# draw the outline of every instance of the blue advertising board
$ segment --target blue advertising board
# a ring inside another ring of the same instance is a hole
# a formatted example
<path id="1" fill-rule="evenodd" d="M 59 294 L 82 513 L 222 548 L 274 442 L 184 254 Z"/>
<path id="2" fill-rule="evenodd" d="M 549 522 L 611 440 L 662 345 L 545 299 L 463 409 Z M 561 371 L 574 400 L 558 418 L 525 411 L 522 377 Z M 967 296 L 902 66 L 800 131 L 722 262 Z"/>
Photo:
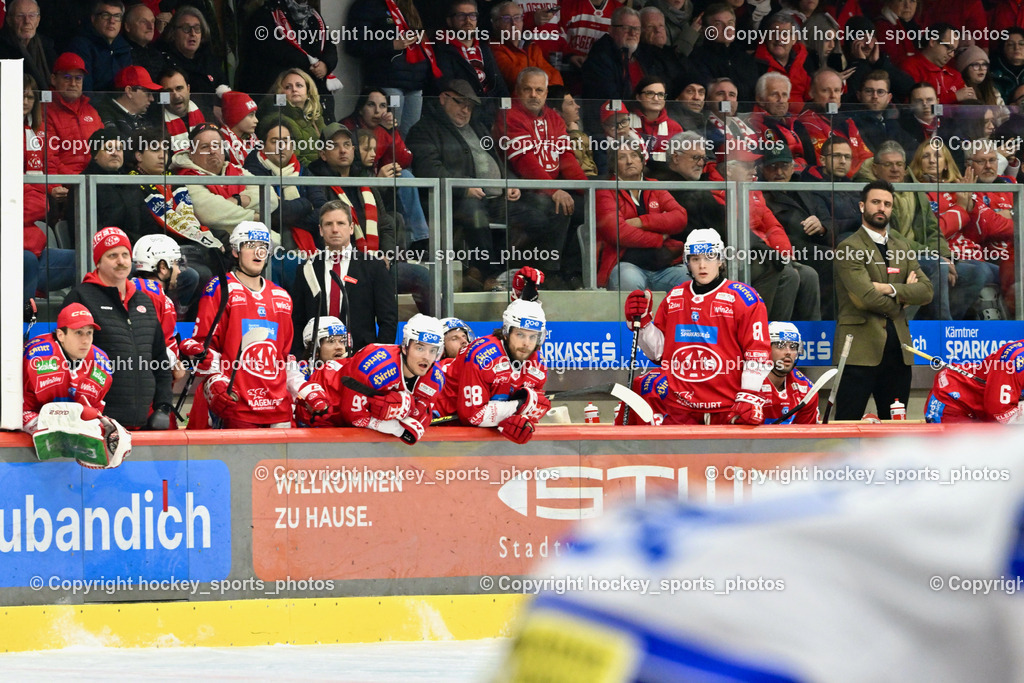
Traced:
<path id="1" fill-rule="evenodd" d="M 230 476 L 226 464 L 220 461 L 162 461 L 128 462 L 113 470 L 88 470 L 73 462 L 18 463 L 0 464 L 0 486 L 5 493 L 0 508 L 0 587 L 51 588 L 54 581 L 133 579 L 159 580 L 188 579 L 206 582 L 226 578 L 231 568 L 231 527 Z"/>

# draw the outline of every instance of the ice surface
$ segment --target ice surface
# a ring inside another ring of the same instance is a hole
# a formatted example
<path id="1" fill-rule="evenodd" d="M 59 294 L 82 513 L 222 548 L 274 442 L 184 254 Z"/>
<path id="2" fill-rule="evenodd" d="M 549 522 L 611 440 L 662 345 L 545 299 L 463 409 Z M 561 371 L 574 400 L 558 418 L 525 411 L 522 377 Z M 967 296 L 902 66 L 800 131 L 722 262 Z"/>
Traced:
<path id="1" fill-rule="evenodd" d="M 79 681 L 145 680 L 150 681 L 270 680 L 278 683 L 289 681 L 344 681 L 355 682 L 486 681 L 496 670 L 508 641 L 502 638 L 473 641 L 394 642 L 363 644 L 213 648 L 159 648 L 131 649 L 79 647 L 56 650 L 0 654 L 0 670 L 5 681 L 72 679 Z"/>

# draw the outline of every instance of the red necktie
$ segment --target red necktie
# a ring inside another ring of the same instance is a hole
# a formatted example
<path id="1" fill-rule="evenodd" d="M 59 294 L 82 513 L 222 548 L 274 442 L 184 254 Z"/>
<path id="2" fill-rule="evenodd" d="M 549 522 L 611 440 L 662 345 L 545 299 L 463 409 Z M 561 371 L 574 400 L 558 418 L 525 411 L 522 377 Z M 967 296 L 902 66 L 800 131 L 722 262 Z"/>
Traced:
<path id="1" fill-rule="evenodd" d="M 338 284 L 341 280 L 340 254 L 336 255 L 334 264 L 332 269 L 338 276 L 337 280 L 332 279 L 331 286 L 330 305 L 328 314 L 340 319 L 341 315 L 340 306 L 341 292 L 341 288 Z"/>

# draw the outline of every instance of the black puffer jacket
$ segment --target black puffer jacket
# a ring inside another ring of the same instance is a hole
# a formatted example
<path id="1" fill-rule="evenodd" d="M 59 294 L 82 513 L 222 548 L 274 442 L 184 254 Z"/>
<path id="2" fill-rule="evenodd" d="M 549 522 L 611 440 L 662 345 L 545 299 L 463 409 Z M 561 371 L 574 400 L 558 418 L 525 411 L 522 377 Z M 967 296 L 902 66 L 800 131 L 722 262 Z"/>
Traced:
<path id="1" fill-rule="evenodd" d="M 107 394 L 104 414 L 116 420 L 127 428 L 145 427 L 152 406 L 172 403 L 171 376 L 163 334 L 151 299 L 141 291 L 136 291 L 126 304 L 122 303 L 117 289 L 103 285 L 94 273 L 90 273 L 81 284 L 70 291 L 63 304 L 80 303 L 86 306 L 101 329 L 94 334 L 94 344 L 105 351 L 113 364 L 112 386 Z"/>
<path id="2" fill-rule="evenodd" d="M 414 63 L 408 62 L 404 51 L 396 51 L 393 47 L 393 39 L 389 36 L 395 32 L 395 26 L 384 0 L 356 0 L 350 7 L 345 25 L 350 34 L 358 38 L 345 41 L 345 50 L 351 56 L 360 60 L 363 82 L 369 85 L 406 90 L 421 90 L 427 87 L 432 78 L 431 67 L 426 60 Z M 366 36 L 386 36 L 378 40 L 366 39 Z"/>

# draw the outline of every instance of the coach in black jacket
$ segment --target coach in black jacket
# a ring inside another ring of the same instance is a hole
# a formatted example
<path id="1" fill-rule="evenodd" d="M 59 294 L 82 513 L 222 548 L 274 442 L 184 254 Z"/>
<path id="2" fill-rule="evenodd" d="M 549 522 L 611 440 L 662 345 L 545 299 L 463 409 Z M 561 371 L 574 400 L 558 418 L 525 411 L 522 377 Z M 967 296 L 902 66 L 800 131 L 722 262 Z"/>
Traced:
<path id="1" fill-rule="evenodd" d="M 108 354 L 113 366 L 112 385 L 106 396 L 106 407 L 103 412 L 126 428 L 165 429 L 169 427 L 172 396 L 170 364 L 164 337 L 154 304 L 147 294 L 137 290 L 127 278 L 132 268 L 131 245 L 126 234 L 117 227 L 108 227 L 97 233 L 93 240 L 93 255 L 96 270 L 87 274 L 82 283 L 70 291 L 62 304 L 81 303 L 88 308 L 98 326 L 92 342 Z"/>
<path id="2" fill-rule="evenodd" d="M 320 209 L 320 234 L 326 248 L 312 259 L 312 268 L 322 293 L 320 299 L 320 316 L 333 315 L 345 322 L 353 341 L 353 352 L 371 343 L 392 344 L 396 342 L 398 315 L 397 296 L 394 282 L 383 261 L 363 253 L 351 243 L 353 231 L 350 206 L 340 200 L 330 200 Z M 300 274 L 293 289 L 293 327 L 299 332 L 294 336 L 293 353 L 300 358 L 305 354 L 301 331 L 317 311 L 316 301 L 305 278 Z M 333 278 L 327 271 L 339 260 L 343 290 L 339 290 Z"/>

